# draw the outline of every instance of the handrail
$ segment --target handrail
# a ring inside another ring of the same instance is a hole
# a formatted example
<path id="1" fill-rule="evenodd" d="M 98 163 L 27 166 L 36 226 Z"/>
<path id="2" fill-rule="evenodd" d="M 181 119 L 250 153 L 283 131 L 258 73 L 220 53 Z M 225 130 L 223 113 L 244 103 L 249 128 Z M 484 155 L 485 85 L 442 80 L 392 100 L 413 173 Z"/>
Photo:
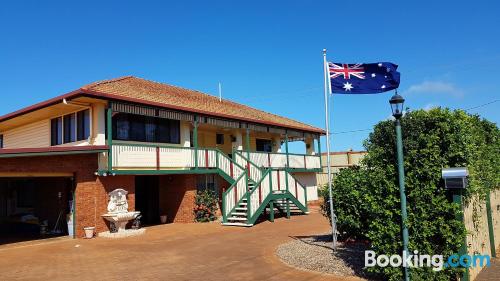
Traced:
<path id="1" fill-rule="evenodd" d="M 233 153 L 237 156 L 235 157 L 239 157 L 242 159 L 250 166 L 247 166 L 248 171 L 250 179 L 255 182 L 262 178 L 263 176 L 263 172 L 262 167 L 260 167 L 258 166 L 249 159 L 248 159 L 239 151 L 233 151 Z M 252 171 L 256 171 L 254 170 L 258 171 L 258 176 L 257 174 L 254 178 L 254 174 Z M 236 164 L 238 162 L 236 158 L 235 160 Z"/>
<path id="2" fill-rule="evenodd" d="M 239 154 L 242 157 L 253 166 L 258 169 L 262 169 L 264 167 L 261 167 L 257 166 L 254 162 L 249 159 L 246 158 L 241 151 L 237 150 L 234 151 L 235 154 Z"/>
<path id="3" fill-rule="evenodd" d="M 236 190 L 234 190 L 239 182 L 243 178 L 247 175 L 243 172 L 227 190 L 223 191 L 222 200 L 223 212 L 222 210 L 223 217 L 223 221 L 227 223 L 227 216 L 232 213 L 234 209 L 235 209 L 245 196 L 243 196 L 236 201 L 239 201 L 235 203 L 231 208 L 227 208 L 227 200 L 228 195 L 231 191 L 236 192 Z"/>
<path id="4" fill-rule="evenodd" d="M 217 152 L 225 158 L 234 163 L 232 164 L 235 165 L 240 168 L 244 170 L 246 169 L 240 165 L 235 161 L 229 157 L 223 152 L 218 148 L 209 148 L 209 149 L 217 151 Z M 206 148 L 201 148 L 204 149 Z"/>
<path id="5" fill-rule="evenodd" d="M 248 152 L 251 153 L 268 154 L 283 155 L 287 155 L 287 153 L 273 152 L 254 151 L 252 151 Z M 288 153 L 288 155 L 303 156 L 320 157 L 320 155 L 303 154 L 295 153 Z"/>
<path id="6" fill-rule="evenodd" d="M 255 193 L 257 192 L 261 192 L 261 191 L 260 187 L 264 180 L 268 180 L 268 176 L 270 175 L 271 171 L 271 169 L 266 169 L 262 176 L 260 180 L 256 182 L 255 187 L 251 192 L 250 191 L 247 198 L 252 198 Z M 253 208 L 254 206 L 255 212 L 251 212 L 251 210 L 249 206 L 248 213 L 248 219 L 251 219 L 257 212 L 262 204 L 265 200 L 269 194 L 271 194 L 272 187 L 270 185 L 269 188 L 269 192 L 268 194 L 264 194 L 264 196 L 260 196 L 260 200 L 256 201 L 259 203 L 256 206 L 252 205 Z M 250 199 L 247 201 L 251 202 L 251 200 Z"/>

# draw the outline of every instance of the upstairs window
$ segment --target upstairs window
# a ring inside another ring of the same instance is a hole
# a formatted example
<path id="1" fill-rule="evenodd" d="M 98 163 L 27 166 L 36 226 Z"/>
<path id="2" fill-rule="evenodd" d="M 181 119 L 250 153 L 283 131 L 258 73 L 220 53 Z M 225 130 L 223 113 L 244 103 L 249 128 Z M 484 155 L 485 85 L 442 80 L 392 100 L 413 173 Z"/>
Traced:
<path id="1" fill-rule="evenodd" d="M 63 118 L 64 143 L 66 143 L 75 142 L 76 138 L 76 129 L 75 114 L 68 114 L 70 115 L 65 115 Z"/>
<path id="2" fill-rule="evenodd" d="M 0 149 L 2 149 L 4 147 L 3 142 L 3 135 L 0 134 Z"/>
<path id="3" fill-rule="evenodd" d="M 68 143 L 85 140 L 90 137 L 90 110 L 85 110 L 74 113 L 65 115 L 61 117 L 51 119 L 51 146 L 59 145 L 64 143 Z"/>
<path id="4" fill-rule="evenodd" d="M 90 136 L 90 110 L 85 110 L 83 111 L 77 112 L 76 117 L 77 117 L 76 126 L 76 137 L 77 141 L 84 140 L 88 139 Z"/>
<path id="5" fill-rule="evenodd" d="M 63 132 L 62 123 L 62 117 L 58 117 L 51 120 L 51 145 L 53 146 L 62 144 L 62 130 Z"/>
<path id="6" fill-rule="evenodd" d="M 272 152 L 272 142 L 271 140 L 263 139 L 256 139 L 256 151 L 261 152 Z"/>
<path id="7" fill-rule="evenodd" d="M 224 135 L 222 134 L 216 134 L 216 143 L 217 145 L 221 145 L 224 144 Z"/>
<path id="8" fill-rule="evenodd" d="M 112 118 L 113 132 L 113 139 L 128 141 L 147 142 L 166 143 L 180 144 L 180 121 L 168 119 L 151 117 L 146 116 L 122 113 L 118 113 Z"/>

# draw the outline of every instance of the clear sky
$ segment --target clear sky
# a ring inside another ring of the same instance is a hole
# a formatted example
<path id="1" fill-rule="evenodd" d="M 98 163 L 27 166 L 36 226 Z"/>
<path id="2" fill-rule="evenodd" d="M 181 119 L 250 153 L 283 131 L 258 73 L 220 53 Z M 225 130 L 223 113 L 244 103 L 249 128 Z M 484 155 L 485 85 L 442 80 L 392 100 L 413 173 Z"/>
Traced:
<path id="1" fill-rule="evenodd" d="M 93 81 L 131 75 L 216 94 L 219 80 L 223 85 L 223 97 L 324 128 L 322 49 L 327 47 L 329 60 L 348 63 L 390 61 L 398 64 L 401 75 L 400 93 L 407 99 L 406 105 L 413 109 L 441 106 L 467 109 L 500 99 L 499 67 L 500 61 L 500 5 L 498 1 L 248 1 L 173 1 L 123 1 L 59 1 L 13 1 L 2 3 L 0 10 L 0 77 L 1 91 L 0 115 L 73 90 Z M 332 141 L 333 150 L 360 149 L 374 124 L 390 116 L 388 101 L 392 93 L 375 95 L 349 96 L 334 96 L 331 122 L 334 133 Z M 496 123 L 500 121 L 500 101 L 471 110 Z M 337 133 L 363 129 L 359 132 Z"/>

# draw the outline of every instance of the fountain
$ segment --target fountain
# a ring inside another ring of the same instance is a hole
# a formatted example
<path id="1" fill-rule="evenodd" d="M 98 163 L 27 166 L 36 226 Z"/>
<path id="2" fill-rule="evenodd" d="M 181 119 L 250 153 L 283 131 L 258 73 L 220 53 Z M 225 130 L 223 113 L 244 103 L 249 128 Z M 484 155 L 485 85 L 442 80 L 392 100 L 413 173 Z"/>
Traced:
<path id="1" fill-rule="evenodd" d="M 126 229 L 126 226 L 129 221 L 138 219 L 140 215 L 140 211 L 128 211 L 128 207 L 127 196 L 128 192 L 123 189 L 115 189 L 109 193 L 109 202 L 107 208 L 108 213 L 101 216 L 110 222 L 110 231 L 99 233 L 100 237 L 117 238 L 140 235 L 144 233 L 145 229 L 141 228 L 137 229 Z"/>

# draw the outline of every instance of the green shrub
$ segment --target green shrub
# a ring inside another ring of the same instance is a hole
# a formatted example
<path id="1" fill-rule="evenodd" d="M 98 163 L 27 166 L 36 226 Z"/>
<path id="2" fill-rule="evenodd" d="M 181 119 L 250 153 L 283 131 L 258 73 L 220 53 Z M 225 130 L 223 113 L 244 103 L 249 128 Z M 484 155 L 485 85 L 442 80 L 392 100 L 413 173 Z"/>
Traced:
<path id="1" fill-rule="evenodd" d="M 213 221 L 217 219 L 216 214 L 217 209 L 218 199 L 214 192 L 208 189 L 203 189 L 205 190 L 198 191 L 195 198 L 195 205 L 194 209 L 195 219 L 198 222 L 206 222 Z"/>
<path id="2" fill-rule="evenodd" d="M 469 184 L 466 195 L 466 200 L 473 194 L 485 195 L 490 190 L 499 186 L 500 168 L 500 131 L 495 124 L 459 110 L 454 111 L 438 108 L 427 111 L 421 110 L 409 112 L 401 119 L 403 138 L 409 236 L 409 250 L 427 254 L 441 254 L 446 257 L 453 253 L 458 253 L 466 234 L 463 222 L 456 220 L 456 214 L 461 211 L 451 201 L 450 194 L 445 190 L 441 177 L 441 169 L 447 167 L 467 167 L 469 171 Z M 395 130 L 393 121 L 384 121 L 377 124 L 364 145 L 368 152 L 360 167 L 343 169 L 333 181 L 333 201 L 341 237 L 367 238 L 371 243 L 372 249 L 379 254 L 399 254 L 402 250 L 400 204 L 395 144 Z M 462 269 L 446 269 L 436 273 L 430 268 L 411 268 L 411 280 L 454 280 Z M 384 280 L 402 280 L 401 268 L 368 268 L 370 272 L 383 275 Z"/>

